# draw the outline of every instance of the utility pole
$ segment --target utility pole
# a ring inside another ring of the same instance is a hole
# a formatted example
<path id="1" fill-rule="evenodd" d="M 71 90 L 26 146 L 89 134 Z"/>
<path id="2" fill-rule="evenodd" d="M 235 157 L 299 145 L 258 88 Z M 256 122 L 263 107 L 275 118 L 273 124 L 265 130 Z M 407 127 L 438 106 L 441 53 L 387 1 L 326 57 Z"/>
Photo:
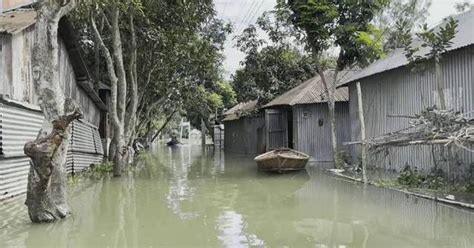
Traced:
<path id="1" fill-rule="evenodd" d="M 201 144 L 203 149 L 205 148 L 206 142 L 206 128 L 205 123 L 202 117 L 201 120 Z"/>
<path id="2" fill-rule="evenodd" d="M 362 172 L 364 185 L 365 184 L 367 183 L 366 169 L 367 159 L 367 151 L 366 146 L 367 146 L 366 142 L 365 127 L 365 123 L 363 109 L 362 94 L 361 89 L 360 82 L 357 82 L 356 85 L 357 90 L 358 110 L 358 114 L 360 123 L 361 131 L 361 139 L 362 143 L 361 148 Z"/>

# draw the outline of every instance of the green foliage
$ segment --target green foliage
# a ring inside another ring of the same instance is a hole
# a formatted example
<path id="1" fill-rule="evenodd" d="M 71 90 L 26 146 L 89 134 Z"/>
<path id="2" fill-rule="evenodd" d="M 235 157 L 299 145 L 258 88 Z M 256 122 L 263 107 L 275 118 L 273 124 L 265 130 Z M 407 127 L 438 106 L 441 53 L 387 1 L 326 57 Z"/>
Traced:
<path id="1" fill-rule="evenodd" d="M 471 182 L 471 183 L 466 186 L 465 192 L 472 193 L 474 193 L 474 183 Z"/>
<path id="2" fill-rule="evenodd" d="M 382 10 L 378 12 L 374 19 L 375 26 L 380 30 L 382 34 L 383 48 L 386 54 L 388 53 L 396 48 L 400 48 L 404 47 L 403 40 L 404 33 L 407 32 L 411 33 L 419 26 L 424 23 L 428 15 L 428 10 L 431 4 L 431 0 L 391 0 L 389 4 L 385 6 Z"/>
<path id="3" fill-rule="evenodd" d="M 351 164 L 352 159 L 349 153 L 343 150 L 339 150 L 337 153 L 336 160 L 335 165 L 336 163 L 336 168 L 343 168 Z"/>
<path id="4" fill-rule="evenodd" d="M 223 103 L 224 108 L 229 108 L 233 106 L 237 103 L 236 97 L 236 93 L 233 88 L 231 84 L 227 81 L 221 81 L 217 83 L 217 93 L 221 96 Z"/>
<path id="5" fill-rule="evenodd" d="M 113 171 L 113 162 L 109 161 L 105 161 L 105 162 L 98 164 L 91 164 L 88 170 L 81 174 L 84 176 L 92 178 L 97 178 L 95 179 L 101 178 L 107 175 L 110 175 Z"/>
<path id="6" fill-rule="evenodd" d="M 232 84 L 237 94 L 237 100 L 241 102 L 258 99 L 260 104 L 264 104 L 315 75 L 315 70 L 312 58 L 303 52 L 298 46 L 299 38 L 302 37 L 302 33 L 297 31 L 289 20 L 289 14 L 291 13 L 284 9 L 276 9 L 276 10 L 264 13 L 257 21 L 257 27 L 252 25 L 245 29 L 241 35 L 237 36 L 237 47 L 247 55 L 242 63 L 243 67 L 235 72 L 232 76 Z M 270 39 L 270 43 L 258 36 L 257 28 L 265 32 Z"/>
<path id="7" fill-rule="evenodd" d="M 87 53 L 87 58 L 90 68 L 99 68 L 94 71 L 97 82 L 107 83 L 108 79 L 106 66 L 103 59 L 98 60 L 94 59 L 96 50 L 89 20 L 90 14 L 94 17 L 105 41 L 106 45 L 110 46 L 110 7 L 117 3 L 120 5 L 120 27 L 123 43 L 124 60 L 127 64 L 131 52 L 128 42 L 130 35 L 130 17 L 133 13 L 138 45 L 137 60 L 139 100 L 138 115 L 139 123 L 136 129 L 140 135 L 145 135 L 153 131 L 161 120 L 166 118 L 171 113 L 178 109 L 184 112 L 197 112 L 198 118 L 192 118 L 194 125 L 203 116 L 206 120 L 209 115 L 209 108 L 214 112 L 215 103 L 220 106 L 232 103 L 232 95 L 227 87 L 222 94 L 218 83 L 222 81 L 223 44 L 232 29 L 231 25 L 216 18 L 212 0 L 179 1 L 165 0 L 157 2 L 153 0 L 133 0 L 132 4 L 128 1 L 104 0 L 84 1 L 82 7 L 78 9 L 73 18 L 81 33 L 83 47 Z M 204 87 L 206 92 L 219 94 L 222 98 L 222 105 L 216 100 L 216 96 L 212 95 L 209 102 L 205 94 L 198 97 L 194 95 L 200 88 Z"/>
<path id="8" fill-rule="evenodd" d="M 445 180 L 441 174 L 441 172 L 435 172 L 431 174 L 427 175 L 422 175 L 418 172 L 417 168 L 412 169 L 410 166 L 406 165 L 402 171 L 401 171 L 399 177 L 398 175 L 397 181 L 400 185 L 409 187 L 410 188 L 424 188 L 432 190 L 436 190 L 443 189 L 448 185 Z"/>
<path id="9" fill-rule="evenodd" d="M 424 24 L 420 32 L 416 33 L 417 38 L 420 40 L 421 44 L 417 45 L 413 45 L 413 39 L 412 35 L 409 30 L 405 31 L 402 38 L 404 46 L 405 55 L 409 61 L 417 67 L 423 69 L 427 66 L 423 63 L 427 61 L 430 62 L 431 59 L 439 60 L 442 54 L 450 48 L 452 44 L 452 40 L 455 36 L 457 31 L 456 30 L 458 23 L 453 17 L 449 17 L 446 22 L 444 26 L 440 26 L 437 30 L 429 29 L 427 25 L 428 24 Z M 420 48 L 430 48 L 426 54 L 420 54 Z"/>
<path id="10" fill-rule="evenodd" d="M 214 92 L 207 94 L 207 100 L 209 104 L 210 107 L 215 109 L 218 108 L 223 108 L 224 106 L 223 100 L 221 95 L 218 94 Z"/>
<path id="11" fill-rule="evenodd" d="M 420 187 L 424 180 L 424 179 L 418 172 L 417 168 L 412 169 L 410 166 L 406 165 L 402 171 L 401 170 L 400 174 L 397 179 L 397 182 L 402 185 L 410 187 Z"/>
<path id="12" fill-rule="evenodd" d="M 474 5 L 470 3 L 470 1 L 468 0 L 467 1 L 461 2 L 459 2 L 455 4 L 455 8 L 457 11 L 458 13 L 463 12 L 472 8 L 473 8 Z"/>
<path id="13" fill-rule="evenodd" d="M 378 40 L 373 38 L 377 36 L 373 34 L 375 28 L 370 24 L 374 17 L 388 2 L 384 0 L 364 1 L 349 1 L 327 0 L 323 1 L 309 0 L 290 0 L 286 6 L 293 11 L 292 20 L 295 25 L 306 33 L 305 39 L 308 47 L 312 52 L 314 56 L 319 57 L 326 51 L 334 46 L 339 47 L 339 54 L 336 66 L 339 71 L 355 64 L 365 65 L 380 57 L 380 46 Z M 285 5 L 280 1 L 282 6 Z"/>

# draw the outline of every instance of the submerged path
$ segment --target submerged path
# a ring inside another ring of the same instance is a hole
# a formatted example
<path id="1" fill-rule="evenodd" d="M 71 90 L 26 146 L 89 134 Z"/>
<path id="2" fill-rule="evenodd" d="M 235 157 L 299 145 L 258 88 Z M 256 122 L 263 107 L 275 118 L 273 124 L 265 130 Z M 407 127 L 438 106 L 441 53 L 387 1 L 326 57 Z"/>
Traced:
<path id="1" fill-rule="evenodd" d="M 269 175 L 258 173 L 251 158 L 219 152 L 203 154 L 199 147 L 182 146 L 177 148 L 159 147 L 126 175 L 120 179 L 108 178 L 100 180 L 82 179 L 71 184 L 69 198 L 74 214 L 71 218 L 52 224 L 35 225 L 30 223 L 21 196 L 0 204 L 0 247 L 219 247 L 277 246 L 304 247 L 333 247 L 338 245 L 348 247 L 474 247 L 474 213 L 428 200 L 410 196 L 395 191 L 368 186 L 328 176 L 313 167 L 302 173 L 282 175 Z"/>

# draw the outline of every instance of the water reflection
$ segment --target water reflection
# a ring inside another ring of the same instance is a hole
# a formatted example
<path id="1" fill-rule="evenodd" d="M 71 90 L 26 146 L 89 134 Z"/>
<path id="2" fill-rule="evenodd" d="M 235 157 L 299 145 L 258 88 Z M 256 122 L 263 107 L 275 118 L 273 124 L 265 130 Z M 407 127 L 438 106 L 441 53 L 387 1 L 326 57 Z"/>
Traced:
<path id="1" fill-rule="evenodd" d="M 412 247 L 474 247 L 474 213 L 388 190 L 357 184 L 325 175 L 313 167 L 306 172 L 283 175 L 266 175 L 258 172 L 251 158 L 217 151 L 203 153 L 199 147 L 182 146 L 177 148 L 158 147 L 155 152 L 144 157 L 129 174 L 119 179 L 106 179 L 99 181 L 85 180 L 73 185 L 69 193 L 74 217 L 51 225 L 33 225 L 29 223 L 22 198 L 0 203 L 0 247 L 201 247 Z"/>

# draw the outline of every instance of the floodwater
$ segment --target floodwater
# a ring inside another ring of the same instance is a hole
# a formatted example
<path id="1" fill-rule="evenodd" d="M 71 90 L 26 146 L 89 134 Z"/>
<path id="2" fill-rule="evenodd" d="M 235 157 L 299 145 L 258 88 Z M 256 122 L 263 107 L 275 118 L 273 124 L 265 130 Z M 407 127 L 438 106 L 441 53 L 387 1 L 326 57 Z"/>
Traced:
<path id="1" fill-rule="evenodd" d="M 70 187 L 70 203 L 74 216 L 53 224 L 30 224 L 21 196 L 0 204 L 0 247 L 227 247 L 474 247 L 474 213 L 469 211 L 406 195 L 402 193 L 358 184 L 329 176 L 314 167 L 309 168 L 307 172 L 282 175 L 269 175 L 258 173 L 251 158 L 217 152 L 202 153 L 199 147 L 183 146 L 177 148 L 159 147 L 120 179 L 110 178 L 99 180 L 83 179 Z"/>

